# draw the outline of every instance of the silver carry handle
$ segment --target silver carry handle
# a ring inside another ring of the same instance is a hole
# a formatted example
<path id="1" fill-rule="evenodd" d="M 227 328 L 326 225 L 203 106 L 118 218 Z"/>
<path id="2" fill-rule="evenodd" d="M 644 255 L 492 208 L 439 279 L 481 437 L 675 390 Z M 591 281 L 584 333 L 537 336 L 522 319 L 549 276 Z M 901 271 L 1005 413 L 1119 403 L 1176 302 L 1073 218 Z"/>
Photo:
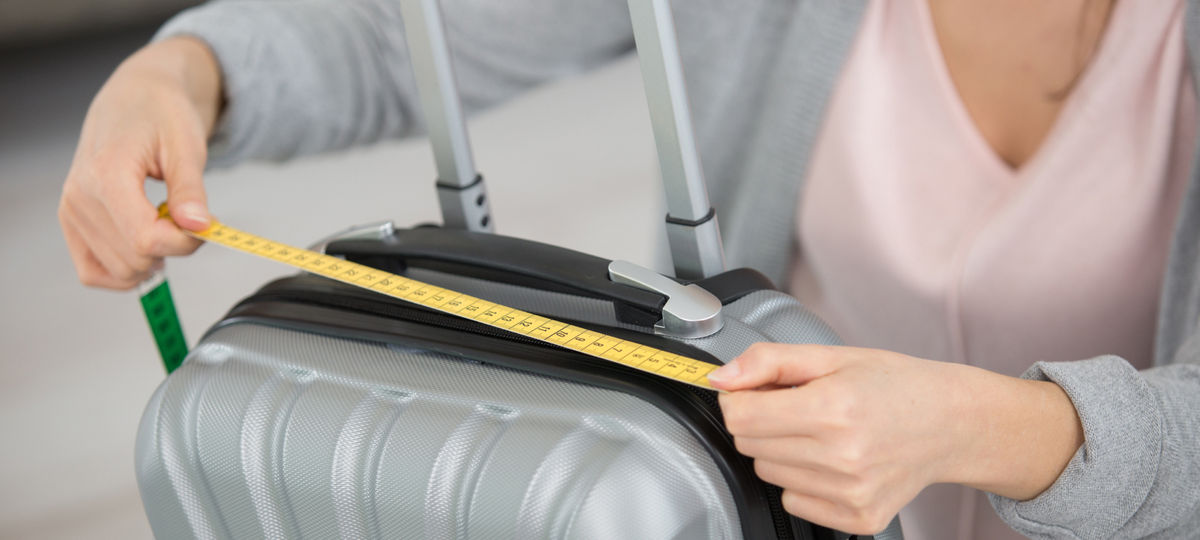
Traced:
<path id="1" fill-rule="evenodd" d="M 665 219 L 676 278 L 695 280 L 719 274 L 726 268 L 715 210 L 710 205 L 695 141 L 673 20 L 668 0 L 628 0 L 637 51 L 654 133 L 662 179 L 665 188 L 668 213 Z"/>
<path id="2" fill-rule="evenodd" d="M 401 0 L 400 4 L 412 64 L 420 101 L 433 151 L 438 175 L 436 185 L 445 227 L 485 232 L 493 231 L 494 225 L 483 179 L 476 171 L 456 83 L 438 0 Z"/>

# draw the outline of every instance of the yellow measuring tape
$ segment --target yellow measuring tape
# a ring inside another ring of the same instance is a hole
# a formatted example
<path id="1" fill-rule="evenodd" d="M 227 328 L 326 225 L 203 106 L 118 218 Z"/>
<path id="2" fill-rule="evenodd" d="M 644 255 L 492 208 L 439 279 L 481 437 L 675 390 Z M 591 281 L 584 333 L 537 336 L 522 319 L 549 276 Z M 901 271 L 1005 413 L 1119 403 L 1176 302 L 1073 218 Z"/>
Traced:
<path id="1" fill-rule="evenodd" d="M 719 366 L 565 323 L 415 280 L 335 257 L 269 240 L 213 221 L 207 229 L 198 232 L 184 231 L 193 237 L 285 264 L 295 268 L 459 317 L 476 321 L 503 330 L 705 389 L 713 389 L 706 376 Z M 162 217 L 170 218 L 165 203 L 158 208 Z"/>

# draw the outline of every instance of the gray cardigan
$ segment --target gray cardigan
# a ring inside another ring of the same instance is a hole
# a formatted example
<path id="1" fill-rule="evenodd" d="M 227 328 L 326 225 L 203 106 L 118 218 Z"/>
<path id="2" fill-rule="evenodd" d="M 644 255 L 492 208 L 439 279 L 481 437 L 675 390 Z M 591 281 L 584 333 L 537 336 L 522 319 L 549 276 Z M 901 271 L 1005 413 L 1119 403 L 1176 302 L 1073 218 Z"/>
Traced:
<path id="1" fill-rule="evenodd" d="M 867 0 L 688 0 L 676 3 L 675 16 L 701 154 L 732 265 L 755 267 L 781 283 L 792 257 L 796 202 L 828 99 L 855 35 Z M 1105 356 L 1073 362 L 1035 364 L 1025 376 L 1053 380 L 1066 390 L 1082 419 L 1086 441 L 1056 483 L 1041 496 L 1025 503 L 993 496 L 992 504 L 1011 527 L 1031 537 L 1062 538 L 1195 537 L 1200 534 L 1200 249 L 1200 182 L 1194 168 L 1171 245 L 1158 322 L 1153 369 L 1138 372 L 1119 357 Z M 248 0 L 212 3 L 182 13 L 160 30 L 159 37 L 188 33 L 208 41 L 223 67 L 229 105 L 211 147 L 212 165 L 228 165 L 247 158 L 278 159 L 408 135 L 421 129 L 397 5 L 394 0 Z M 544 81 L 596 66 L 633 50 L 630 24 L 623 0 L 509 0 L 501 2 L 442 0 L 464 102 L 472 111 L 492 105 Z M 1187 36 L 1192 72 L 1200 74 L 1200 0 L 1188 0 Z"/>

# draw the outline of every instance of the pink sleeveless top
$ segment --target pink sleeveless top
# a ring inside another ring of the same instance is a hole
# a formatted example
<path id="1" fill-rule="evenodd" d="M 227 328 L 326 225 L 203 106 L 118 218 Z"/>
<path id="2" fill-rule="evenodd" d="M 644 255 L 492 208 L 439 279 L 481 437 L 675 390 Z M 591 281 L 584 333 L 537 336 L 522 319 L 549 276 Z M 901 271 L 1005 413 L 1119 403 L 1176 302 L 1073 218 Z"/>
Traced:
<path id="1" fill-rule="evenodd" d="M 950 78 L 939 47 L 926 0 L 872 1 L 831 101 L 797 212 L 798 257 L 791 283 L 792 292 L 832 325 L 850 345 L 888 349 L 928 359 L 966 363 L 1015 376 L 1037 361 L 1068 361 L 1115 353 L 1142 369 L 1150 364 L 1159 294 L 1172 227 L 1189 170 L 1195 128 L 1195 95 L 1186 65 L 1182 0 L 1118 1 L 1098 50 L 1035 156 L 1016 171 L 1000 159 L 975 127 Z M 926 490 L 902 514 L 907 539 L 1020 538 L 998 519 L 983 494 L 960 486 L 937 485 Z"/>

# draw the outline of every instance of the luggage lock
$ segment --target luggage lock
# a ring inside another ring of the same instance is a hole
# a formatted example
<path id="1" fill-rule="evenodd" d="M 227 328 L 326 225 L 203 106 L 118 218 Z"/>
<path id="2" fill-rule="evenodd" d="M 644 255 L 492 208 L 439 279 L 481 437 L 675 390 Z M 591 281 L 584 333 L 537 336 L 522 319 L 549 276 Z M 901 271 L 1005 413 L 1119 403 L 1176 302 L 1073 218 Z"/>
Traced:
<path id="1" fill-rule="evenodd" d="M 719 331 L 723 326 L 721 314 L 722 303 L 712 293 L 695 284 L 684 285 L 655 271 L 627 261 L 617 260 L 611 262 L 608 267 L 609 278 L 614 282 L 658 293 L 668 297 L 662 308 L 662 319 L 653 326 L 656 334 L 688 339 L 707 337 Z"/>

